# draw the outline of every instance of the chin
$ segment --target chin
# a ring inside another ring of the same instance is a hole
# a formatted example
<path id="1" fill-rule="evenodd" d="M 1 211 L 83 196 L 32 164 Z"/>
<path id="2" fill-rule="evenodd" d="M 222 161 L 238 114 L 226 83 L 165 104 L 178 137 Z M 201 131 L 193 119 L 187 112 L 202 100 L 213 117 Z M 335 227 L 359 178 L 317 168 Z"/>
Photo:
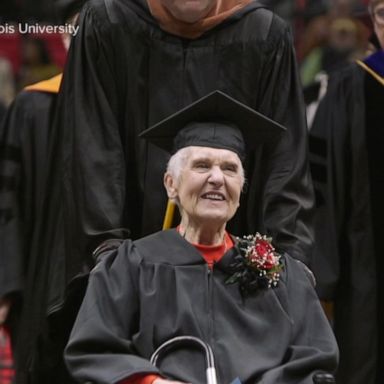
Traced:
<path id="1" fill-rule="evenodd" d="M 200 220 L 204 222 L 211 222 L 220 225 L 224 224 L 231 218 L 226 214 L 218 212 L 207 212 L 207 211 L 200 215 L 199 216 Z"/>
<path id="2" fill-rule="evenodd" d="M 209 12 L 212 7 L 202 4 L 198 1 L 187 1 L 182 7 L 178 9 L 177 15 L 176 15 L 178 19 L 187 23 L 194 23 L 204 18 Z"/>
<path id="3" fill-rule="evenodd" d="M 201 13 L 190 11 L 186 12 L 186 13 L 179 16 L 178 15 L 178 19 L 186 23 L 192 24 L 198 21 L 202 18 Z"/>

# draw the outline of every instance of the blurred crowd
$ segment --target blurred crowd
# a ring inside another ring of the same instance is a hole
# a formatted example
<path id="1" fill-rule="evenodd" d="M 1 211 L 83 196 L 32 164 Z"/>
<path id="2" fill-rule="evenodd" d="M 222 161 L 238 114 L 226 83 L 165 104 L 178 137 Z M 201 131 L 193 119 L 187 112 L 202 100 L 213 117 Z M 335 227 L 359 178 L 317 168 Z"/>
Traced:
<path id="1" fill-rule="evenodd" d="M 8 106 L 14 98 L 16 94 L 26 86 L 51 77 L 56 74 L 62 71 L 65 59 L 66 52 L 59 34 L 38 33 L 34 34 L 20 33 L 19 23 L 23 26 L 29 23 L 56 24 L 56 18 L 52 8 L 51 2 L 44 1 L 34 2 L 11 0 L 1 2 L 0 7 L 0 101 L 3 105 Z"/>
<path id="2" fill-rule="evenodd" d="M 62 70 L 63 62 L 64 48 L 61 41 L 60 36 L 19 35 L 17 33 L 10 35 L 0 35 L 0 101 L 7 106 L 11 103 L 16 94 L 26 86 L 48 78 L 58 73 Z"/>

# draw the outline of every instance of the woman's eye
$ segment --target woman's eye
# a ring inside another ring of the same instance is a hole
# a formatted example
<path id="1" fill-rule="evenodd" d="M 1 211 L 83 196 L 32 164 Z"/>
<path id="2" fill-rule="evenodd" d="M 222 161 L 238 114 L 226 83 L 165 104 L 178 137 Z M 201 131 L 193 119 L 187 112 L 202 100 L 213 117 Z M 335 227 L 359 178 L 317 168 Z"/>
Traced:
<path id="1" fill-rule="evenodd" d="M 231 172 L 232 173 L 236 173 L 237 171 L 237 167 L 233 165 L 227 165 L 223 167 L 223 171 Z"/>
<path id="2" fill-rule="evenodd" d="M 200 162 L 195 164 L 195 168 L 201 169 L 205 169 L 209 168 L 209 164 L 205 162 Z"/>

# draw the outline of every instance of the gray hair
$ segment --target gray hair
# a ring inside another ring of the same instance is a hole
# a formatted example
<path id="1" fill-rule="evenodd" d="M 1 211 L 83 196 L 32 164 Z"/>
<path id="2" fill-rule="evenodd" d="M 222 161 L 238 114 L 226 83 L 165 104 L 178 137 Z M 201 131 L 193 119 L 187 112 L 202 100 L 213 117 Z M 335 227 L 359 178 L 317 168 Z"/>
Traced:
<path id="1" fill-rule="evenodd" d="M 179 150 L 173 155 L 170 158 L 167 165 L 167 174 L 168 172 L 177 183 L 180 177 L 181 172 L 185 166 L 192 150 L 192 147 L 184 147 Z M 245 182 L 245 174 L 243 166 L 240 161 L 241 167 L 240 166 L 241 180 L 241 188 L 243 189 Z"/>
<path id="2" fill-rule="evenodd" d="M 186 164 L 191 151 L 191 147 L 184 147 L 179 150 L 174 154 L 171 156 L 168 162 L 167 167 L 167 172 L 171 175 L 174 180 L 178 181 L 182 170 L 184 168 Z"/>

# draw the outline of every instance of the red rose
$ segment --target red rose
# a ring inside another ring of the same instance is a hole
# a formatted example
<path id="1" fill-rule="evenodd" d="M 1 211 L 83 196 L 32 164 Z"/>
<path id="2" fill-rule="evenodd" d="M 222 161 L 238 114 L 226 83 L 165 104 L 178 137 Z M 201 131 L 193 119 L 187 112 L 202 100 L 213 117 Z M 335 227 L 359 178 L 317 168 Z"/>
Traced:
<path id="1" fill-rule="evenodd" d="M 272 244 L 272 238 L 257 233 L 254 235 L 248 235 L 238 239 L 238 243 L 240 254 L 232 265 L 235 271 L 225 282 L 231 284 L 235 282 L 239 282 L 239 287 L 242 294 L 246 294 L 254 292 L 255 290 L 273 288 L 278 285 L 280 277 L 280 271 L 284 268 L 280 261 L 280 256 L 275 250 Z"/>
<path id="2" fill-rule="evenodd" d="M 265 257 L 274 250 L 271 244 L 266 240 L 261 239 L 257 239 L 255 245 L 255 249 L 258 254 L 263 258 Z"/>
<path id="3" fill-rule="evenodd" d="M 274 249 L 268 240 L 257 238 L 255 244 L 255 245 L 250 255 L 250 259 L 251 263 L 257 264 L 257 267 L 266 270 L 271 269 L 276 266 L 277 259 L 274 253 Z"/>

